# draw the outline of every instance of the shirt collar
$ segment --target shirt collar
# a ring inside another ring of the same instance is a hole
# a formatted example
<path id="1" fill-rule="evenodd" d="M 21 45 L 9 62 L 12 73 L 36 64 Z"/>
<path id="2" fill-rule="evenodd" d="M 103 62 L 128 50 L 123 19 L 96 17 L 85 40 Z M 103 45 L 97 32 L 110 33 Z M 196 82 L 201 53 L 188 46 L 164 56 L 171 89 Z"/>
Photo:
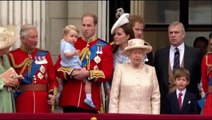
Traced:
<path id="1" fill-rule="evenodd" d="M 181 44 L 177 47 L 179 50 L 180 51 L 184 51 L 185 47 L 184 41 L 182 44 Z M 170 50 L 171 48 L 171 51 L 175 52 L 175 48 L 177 48 L 175 46 L 171 45 Z"/>
<path id="2" fill-rule="evenodd" d="M 84 38 L 82 39 L 88 42 L 94 42 L 92 41 L 96 40 L 97 36 L 96 38 L 96 35 L 93 35 L 93 36 L 87 39 L 85 37 L 81 37 Z"/>
<path id="3" fill-rule="evenodd" d="M 177 97 L 180 92 L 183 94 L 184 97 L 186 91 L 186 87 L 185 89 L 181 91 L 178 89 L 176 89 L 176 91 Z"/>

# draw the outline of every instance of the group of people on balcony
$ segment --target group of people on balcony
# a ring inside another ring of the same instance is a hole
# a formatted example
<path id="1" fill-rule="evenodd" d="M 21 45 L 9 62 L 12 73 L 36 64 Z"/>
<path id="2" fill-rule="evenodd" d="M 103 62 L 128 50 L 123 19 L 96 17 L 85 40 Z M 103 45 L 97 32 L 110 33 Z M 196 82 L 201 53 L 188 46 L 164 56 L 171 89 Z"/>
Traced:
<path id="1" fill-rule="evenodd" d="M 117 14 L 118 18 L 111 30 L 113 38 L 113 42 L 109 43 L 96 36 L 98 20 L 96 15 L 91 13 L 87 13 L 82 16 L 81 23 L 81 31 L 74 25 L 67 25 L 63 30 L 62 38 L 60 42 L 60 54 L 54 66 L 50 52 L 37 48 L 38 40 L 38 32 L 35 26 L 28 24 L 22 26 L 20 30 L 20 35 L 21 47 L 9 52 L 9 48 L 15 43 L 15 33 L 4 27 L 0 27 L 0 112 L 21 112 L 28 113 L 53 112 L 58 93 L 57 93 L 59 85 L 58 80 L 62 81 L 62 90 L 58 97 L 59 105 L 63 110 L 64 113 L 76 112 L 99 113 L 122 113 L 145 114 L 200 114 L 201 106 L 205 115 L 212 115 L 212 94 L 212 32 L 209 37 L 207 52 L 203 54 L 199 49 L 191 47 L 185 44 L 185 29 L 183 24 L 177 21 L 170 23 L 168 30 L 169 46 L 156 50 L 153 58 L 152 46 L 144 40 L 143 36 L 144 22 L 142 17 L 125 13 L 121 13 L 118 9 Z M 198 86 L 202 82 L 202 87 L 206 95 L 201 97 Z M 14 68 L 15 72 L 6 77 L 4 74 L 9 72 L 9 68 Z M 103 91 L 108 99 L 104 99 Z M 204 98 L 203 102 L 199 102 L 201 98 Z M 82 36 L 78 37 L 81 32 Z"/>

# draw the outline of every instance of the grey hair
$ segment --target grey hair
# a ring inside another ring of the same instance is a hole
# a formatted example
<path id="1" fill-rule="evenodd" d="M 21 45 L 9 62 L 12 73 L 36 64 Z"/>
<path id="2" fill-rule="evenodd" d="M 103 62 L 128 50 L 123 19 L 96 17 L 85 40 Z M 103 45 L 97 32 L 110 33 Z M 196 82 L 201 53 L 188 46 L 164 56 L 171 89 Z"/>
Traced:
<path id="1" fill-rule="evenodd" d="M 178 25 L 182 28 L 182 32 L 185 33 L 185 29 L 183 23 L 176 21 L 174 22 L 172 22 L 169 26 L 168 28 L 177 26 Z"/>
<path id="2" fill-rule="evenodd" d="M 20 37 L 26 37 L 28 34 L 28 30 L 32 29 L 36 29 L 36 27 L 30 24 L 26 24 L 22 26 L 20 30 Z"/>

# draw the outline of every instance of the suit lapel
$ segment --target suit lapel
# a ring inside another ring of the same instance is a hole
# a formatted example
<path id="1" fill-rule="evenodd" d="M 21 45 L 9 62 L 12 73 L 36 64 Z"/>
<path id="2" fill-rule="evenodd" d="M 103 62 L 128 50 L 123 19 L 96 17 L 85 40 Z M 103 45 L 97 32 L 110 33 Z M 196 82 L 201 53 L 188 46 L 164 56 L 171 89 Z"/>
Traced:
<path id="1" fill-rule="evenodd" d="M 176 91 L 172 93 L 173 101 L 174 107 L 177 109 L 175 110 L 179 110 L 178 99 L 176 93 Z"/>
<path id="2" fill-rule="evenodd" d="M 181 110 L 183 110 L 186 106 L 187 103 L 190 104 L 189 102 L 191 102 L 189 99 L 189 95 L 188 91 L 186 91 L 183 102 Z"/>

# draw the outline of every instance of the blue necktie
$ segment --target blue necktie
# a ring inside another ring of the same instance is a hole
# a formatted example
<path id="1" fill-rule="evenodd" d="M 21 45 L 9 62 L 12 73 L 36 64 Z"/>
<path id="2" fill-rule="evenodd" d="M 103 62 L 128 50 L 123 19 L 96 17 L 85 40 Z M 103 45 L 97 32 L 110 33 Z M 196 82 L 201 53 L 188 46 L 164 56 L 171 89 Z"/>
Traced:
<path id="1" fill-rule="evenodd" d="M 176 72 L 174 71 L 180 67 L 180 56 L 179 49 L 177 48 L 175 48 L 174 59 L 173 72 Z"/>

